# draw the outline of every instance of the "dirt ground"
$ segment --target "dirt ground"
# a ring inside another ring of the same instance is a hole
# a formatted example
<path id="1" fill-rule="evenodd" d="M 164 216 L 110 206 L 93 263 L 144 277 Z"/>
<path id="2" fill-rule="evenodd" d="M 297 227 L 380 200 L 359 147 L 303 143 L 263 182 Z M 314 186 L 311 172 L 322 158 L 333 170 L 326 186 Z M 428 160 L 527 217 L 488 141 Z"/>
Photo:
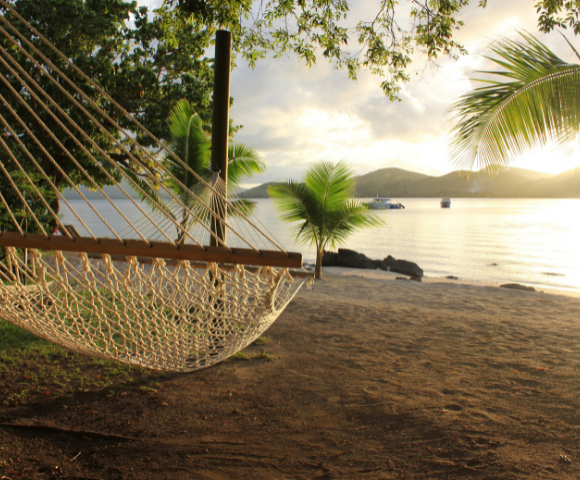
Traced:
<path id="1" fill-rule="evenodd" d="M 58 350 L 17 361 L 4 351 L 4 368 L 0 376 L 0 478 L 5 479 L 339 479 L 516 479 L 531 478 L 564 479 L 580 477 L 580 299 L 487 287 L 370 280 L 332 275 L 307 291 L 302 291 L 267 333 L 267 344 L 250 346 L 245 353 L 208 369 L 189 374 L 162 374 L 90 360 Z"/>

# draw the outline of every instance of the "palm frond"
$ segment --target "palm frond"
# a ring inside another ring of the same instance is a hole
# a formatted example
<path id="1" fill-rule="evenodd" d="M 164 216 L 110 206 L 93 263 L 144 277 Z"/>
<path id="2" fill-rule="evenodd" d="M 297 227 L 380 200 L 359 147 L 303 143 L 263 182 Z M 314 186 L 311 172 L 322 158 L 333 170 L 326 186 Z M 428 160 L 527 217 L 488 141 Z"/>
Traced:
<path id="1" fill-rule="evenodd" d="M 288 223 L 297 223 L 293 230 L 294 235 L 299 244 L 318 244 L 319 239 L 317 231 L 315 230 L 316 220 L 319 216 L 320 204 L 315 193 L 307 187 L 304 182 L 297 182 L 292 180 L 288 180 L 268 187 L 268 194 L 274 201 L 276 207 L 280 214 L 280 219 Z"/>
<path id="2" fill-rule="evenodd" d="M 481 167 L 492 168 L 496 165 L 505 165 L 528 149 L 538 146 L 543 146 L 550 142 L 568 142 L 577 135 L 580 125 L 580 65 L 570 64 L 562 60 L 534 37 L 522 32 L 523 41 L 504 40 L 490 50 L 497 56 L 488 58 L 505 70 L 476 72 L 498 76 L 511 81 L 480 79 L 488 85 L 476 89 L 461 97 L 451 108 L 461 120 L 454 129 L 450 145 L 451 157 L 456 165 L 463 168 Z"/>
<path id="3" fill-rule="evenodd" d="M 354 195 L 356 183 L 351 169 L 344 160 L 335 164 L 322 160 L 314 163 L 304 177 L 304 182 L 309 189 L 317 194 L 320 202 L 324 204 L 326 210 L 331 210 L 337 205 L 339 205 Z"/>
<path id="4" fill-rule="evenodd" d="M 191 191 L 200 181 L 191 171 L 195 172 L 201 176 L 209 175 L 211 156 L 211 141 L 202 128 L 202 120 L 195 112 L 189 102 L 182 100 L 173 109 L 170 116 L 170 123 L 171 139 L 168 145 L 170 149 L 187 167 L 170 155 L 166 159 L 169 169 L 174 176 Z M 168 179 L 167 185 L 175 192 L 179 194 L 182 188 L 174 179 Z"/>
<path id="5" fill-rule="evenodd" d="M 171 137 L 168 145 L 172 153 L 182 161 L 177 160 L 173 155 L 167 155 L 164 159 L 170 173 L 165 179 L 165 186 L 174 192 L 179 200 L 172 203 L 175 218 L 180 222 L 177 230 L 178 242 L 184 238 L 183 231 L 188 231 L 200 223 L 209 224 L 213 215 L 203 206 L 215 203 L 213 190 L 200 182 L 200 178 L 210 180 L 212 176 L 211 167 L 211 138 L 203 129 L 202 121 L 188 101 L 182 99 L 173 109 L 169 118 Z M 242 178 L 265 172 L 265 166 L 254 150 L 241 144 L 232 144 L 228 150 L 228 180 L 232 188 L 237 186 Z M 229 214 L 245 215 L 251 213 L 253 205 L 244 200 L 240 202 L 233 200 L 228 208 Z"/>
<path id="6" fill-rule="evenodd" d="M 374 227 L 380 227 L 385 225 L 384 221 L 373 213 L 363 201 L 352 199 L 344 204 L 335 211 L 330 212 L 328 222 L 328 244 L 334 248 L 342 244 L 353 233 L 365 228 Z"/>
<path id="7" fill-rule="evenodd" d="M 328 244 L 334 246 L 343 243 L 348 236 L 362 228 L 385 225 L 384 223 L 369 210 L 368 206 L 359 200 L 352 199 L 355 181 L 349 167 L 343 162 L 333 164 L 323 161 L 312 165 L 305 175 L 304 182 L 287 181 L 268 187 L 268 194 L 273 199 L 283 221 L 295 224 L 293 233 L 298 243 L 316 245 L 318 253 Z"/>
<path id="8" fill-rule="evenodd" d="M 242 179 L 246 177 L 252 177 L 258 174 L 264 173 L 266 169 L 265 164 L 260 160 L 259 156 L 255 150 L 240 143 L 236 143 L 228 145 L 228 183 L 232 189 L 238 186 Z"/>

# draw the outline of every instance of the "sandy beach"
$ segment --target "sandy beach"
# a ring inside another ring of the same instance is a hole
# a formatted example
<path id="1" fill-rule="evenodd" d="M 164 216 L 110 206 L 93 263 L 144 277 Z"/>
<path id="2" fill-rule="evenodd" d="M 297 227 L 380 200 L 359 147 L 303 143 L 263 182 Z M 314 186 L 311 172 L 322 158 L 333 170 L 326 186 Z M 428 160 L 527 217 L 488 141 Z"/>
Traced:
<path id="1" fill-rule="evenodd" d="M 4 407 L 4 423 L 51 426 L 78 431 L 108 432 L 129 437 L 130 441 L 2 427 L 0 433 L 3 454 L 20 460 L 0 472 L 7 477 L 10 471 L 27 473 L 25 478 L 158 479 L 396 479 L 470 479 L 579 478 L 580 469 L 580 299 L 573 296 L 514 290 L 433 279 L 421 283 L 397 280 L 385 272 L 347 271 L 327 268 L 311 290 L 303 290 L 267 333 L 269 343 L 246 349 L 248 359 L 230 359 L 214 367 L 194 373 L 159 377 L 155 389 L 129 385 L 112 393 L 92 390 L 66 396 L 34 399 L 24 405 Z"/>

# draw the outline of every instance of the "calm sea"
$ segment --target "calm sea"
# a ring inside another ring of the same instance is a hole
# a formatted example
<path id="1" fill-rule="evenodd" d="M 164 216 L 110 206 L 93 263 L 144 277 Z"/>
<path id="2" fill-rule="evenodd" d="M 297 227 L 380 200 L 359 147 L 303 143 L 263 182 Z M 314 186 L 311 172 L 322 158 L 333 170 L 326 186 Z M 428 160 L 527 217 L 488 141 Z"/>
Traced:
<path id="1" fill-rule="evenodd" d="M 352 235 L 344 246 L 363 253 L 374 259 L 382 259 L 388 255 L 415 262 L 431 277 L 443 277 L 453 275 L 464 280 L 497 284 L 514 282 L 540 287 L 551 287 L 580 291 L 580 200 L 540 199 L 452 199 L 451 209 L 440 209 L 439 199 L 393 199 L 406 205 L 404 210 L 377 211 L 377 215 L 385 220 L 386 226 L 379 229 L 368 229 Z M 314 252 L 306 246 L 297 246 L 291 237 L 289 226 L 280 221 L 270 199 L 259 199 L 254 212 L 258 218 L 288 250 L 303 252 L 305 262 L 314 262 Z M 71 205 L 91 224 L 98 223 L 87 207 L 77 209 L 81 202 L 71 201 Z M 119 200 L 118 205 L 130 220 L 135 211 L 129 201 Z M 122 230 L 124 220 L 113 212 L 107 218 L 115 229 Z M 65 223 L 78 223 L 64 207 Z M 93 201 L 100 212 L 104 205 L 96 205 L 102 201 Z M 107 234 L 96 229 L 95 234 Z"/>

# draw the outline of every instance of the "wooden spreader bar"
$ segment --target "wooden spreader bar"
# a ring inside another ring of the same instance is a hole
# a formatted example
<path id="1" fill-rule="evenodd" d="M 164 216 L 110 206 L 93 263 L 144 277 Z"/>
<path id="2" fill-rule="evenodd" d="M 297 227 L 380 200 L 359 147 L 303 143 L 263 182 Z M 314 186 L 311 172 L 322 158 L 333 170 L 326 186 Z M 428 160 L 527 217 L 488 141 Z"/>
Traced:
<path id="1" fill-rule="evenodd" d="M 0 236 L 0 246 L 6 247 L 27 248 L 45 250 L 75 252 L 156 258 L 248 265 L 267 266 L 287 268 L 302 268 L 302 254 L 293 252 L 259 251 L 248 249 L 207 246 L 183 245 L 177 247 L 165 242 L 147 242 L 139 240 L 122 240 L 101 238 L 96 241 L 92 238 L 82 237 L 70 238 L 66 236 L 58 235 L 47 238 L 43 235 L 31 234 L 24 236 L 17 232 L 2 232 Z"/>
<path id="2" fill-rule="evenodd" d="M 294 270 L 290 269 L 289 273 L 292 277 L 305 278 L 314 278 L 314 273 L 303 270 Z M 153 264 L 153 258 L 141 257 L 137 257 L 138 264 Z M 111 255 L 111 260 L 121 262 L 127 262 L 127 257 L 119 255 Z M 231 264 L 218 264 L 221 270 L 232 271 L 236 268 Z M 190 265 L 194 268 L 202 268 L 206 267 L 206 263 L 200 262 L 190 261 Z M 253 273 L 257 272 L 260 267 L 256 266 L 250 266 L 246 265 L 244 270 Z M 165 265 L 174 267 L 177 266 L 177 260 L 170 259 L 166 259 Z M 102 259 L 101 255 L 97 254 L 88 254 L 88 258 L 98 259 L 98 260 Z"/>

